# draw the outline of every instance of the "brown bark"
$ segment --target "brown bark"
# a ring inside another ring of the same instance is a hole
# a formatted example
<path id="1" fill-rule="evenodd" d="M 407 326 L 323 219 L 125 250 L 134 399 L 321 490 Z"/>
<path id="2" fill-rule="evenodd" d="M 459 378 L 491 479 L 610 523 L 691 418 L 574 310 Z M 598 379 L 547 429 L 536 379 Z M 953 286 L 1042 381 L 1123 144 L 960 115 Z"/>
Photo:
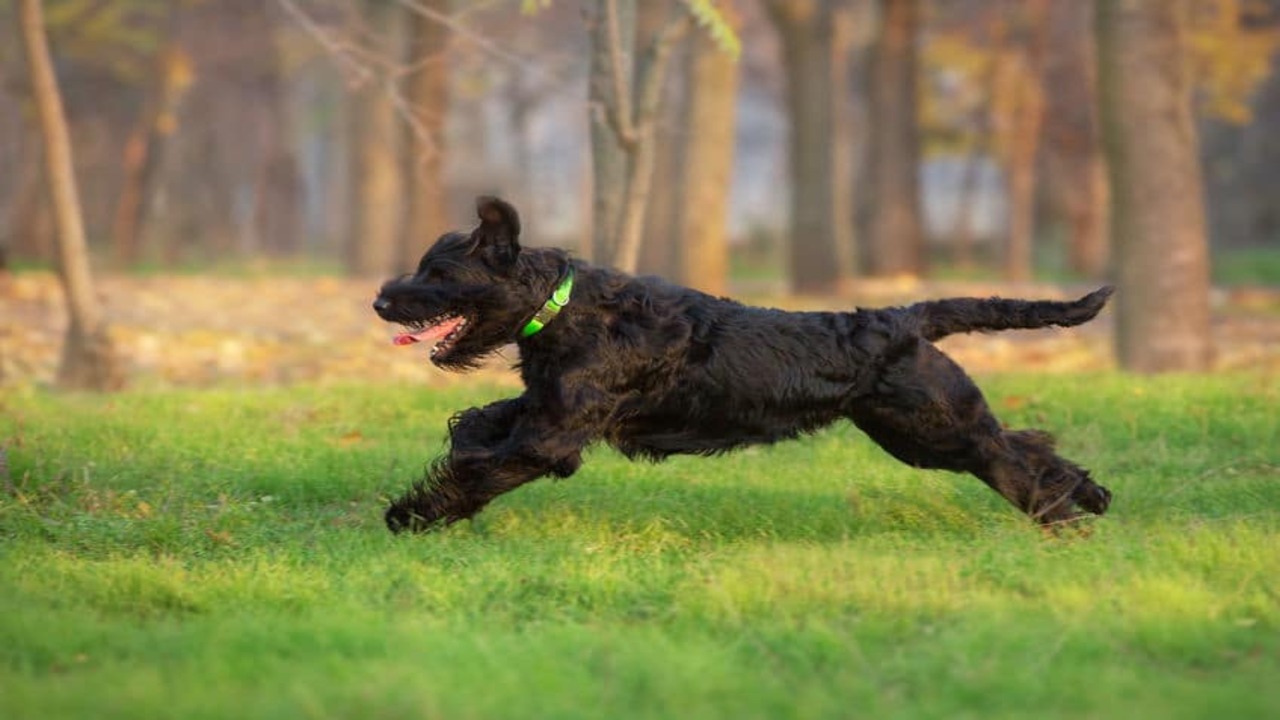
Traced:
<path id="1" fill-rule="evenodd" d="M 917 109 L 917 53 L 915 48 L 918 19 L 917 0 L 881 0 L 882 27 L 872 60 L 870 138 L 870 192 L 872 196 L 868 229 L 868 270 L 875 275 L 920 274 L 925 271 L 924 235 L 922 226 L 919 181 L 920 148 Z"/>
<path id="2" fill-rule="evenodd" d="M 269 254 L 280 257 L 292 255 L 297 252 L 301 244 L 302 210 L 301 206 L 303 190 L 297 158 L 281 133 L 285 130 L 282 124 L 270 132 L 266 152 L 267 157 L 260 168 L 255 197 L 254 227 L 256 236 L 263 250 Z"/>
<path id="3" fill-rule="evenodd" d="M 654 171 L 651 180 L 651 191 L 643 223 L 643 231 L 636 271 L 642 274 L 651 274 L 674 280 L 680 277 L 680 225 L 679 210 L 683 201 L 679 194 L 686 185 L 685 175 L 687 168 L 685 152 L 692 139 L 685 136 L 685 131 L 679 128 L 679 120 L 687 114 L 687 109 L 683 107 L 685 98 L 667 98 L 676 101 L 664 103 L 663 122 L 656 127 L 653 140 L 655 147 Z"/>
<path id="4" fill-rule="evenodd" d="M 856 216 L 852 209 L 856 196 L 856 160 L 859 128 L 857 123 L 852 65 L 857 43 L 857 19 L 854 9 L 847 3 L 837 3 L 832 12 L 832 35 L 831 52 L 832 74 L 832 138 L 831 142 L 833 219 L 832 232 L 841 276 L 857 273 Z"/>
<path id="5" fill-rule="evenodd" d="M 678 198 L 680 202 L 678 239 L 680 278 L 684 284 L 717 296 L 726 294 L 729 266 L 728 210 L 733 170 L 738 74 L 738 65 L 734 58 L 725 53 L 705 34 L 699 33 L 693 38 L 687 63 L 688 94 L 683 126 L 687 134 L 681 159 L 684 167 L 683 184 Z"/>
<path id="6" fill-rule="evenodd" d="M 172 134 L 178 103 L 189 79 L 185 56 L 176 45 L 172 43 L 156 55 L 152 94 L 126 140 L 122 154 L 122 173 L 120 193 L 115 210 L 112 228 L 112 243 L 114 259 L 119 266 L 136 264 L 142 253 L 142 240 L 149 209 L 149 199 L 156 169 L 159 164 L 165 140 Z"/>
<path id="7" fill-rule="evenodd" d="M 630 122 L 629 169 L 618 233 L 618 243 L 613 265 L 625 272 L 635 272 L 644 231 L 644 222 L 652 191 L 652 180 L 657 151 L 655 139 L 656 123 L 661 108 L 662 90 L 672 50 L 688 24 L 688 17 L 682 14 L 662 29 L 649 48 L 637 74 L 634 118 Z"/>
<path id="8" fill-rule="evenodd" d="M 1117 296 L 1117 344 L 1120 363 L 1127 369 L 1140 372 L 1191 371 L 1208 369 L 1211 361 L 1208 260 L 1202 182 L 1196 127 L 1191 109 L 1191 88 L 1184 59 L 1185 17 L 1187 3 L 1183 1 L 1100 0 L 1098 17 L 1100 88 L 1104 135 L 1112 188 L 1112 235 L 1116 240 L 1120 290 Z"/>
<path id="9" fill-rule="evenodd" d="M 45 148 L 46 172 L 57 232 L 58 269 L 67 303 L 69 322 L 58 377 L 60 386 L 76 389 L 109 390 L 123 385 L 123 376 L 94 292 L 68 132 L 62 101 L 50 57 L 44 25 L 43 10 L 39 0 L 15 0 L 21 42 L 24 49 Z"/>
<path id="10" fill-rule="evenodd" d="M 1033 273 L 1033 244 L 1036 226 L 1036 164 L 1044 112 L 1043 63 L 1046 32 L 1046 0 L 1026 0 L 1018 5 L 1017 11 L 1020 15 L 1018 32 L 1001 70 L 1007 75 L 999 85 L 1012 96 L 1008 104 L 1012 109 L 1008 131 L 1007 153 L 1005 167 L 1008 186 L 1008 225 L 1003 261 L 1004 279 L 1016 282 L 1029 282 Z"/>
<path id="11" fill-rule="evenodd" d="M 596 162 L 595 259 L 629 273 L 636 270 L 649 200 L 655 159 L 654 129 L 660 108 L 666 70 L 674 45 L 689 25 L 689 18 L 681 8 L 659 31 L 633 74 L 627 51 L 635 32 L 632 0 L 599 0 L 593 35 L 593 54 L 591 87 L 593 135 L 593 156 Z M 596 125 L 603 121 L 604 145 L 596 145 Z M 611 174 L 600 176 L 602 167 Z"/>
<path id="12" fill-rule="evenodd" d="M 645 214 L 643 235 L 636 271 L 643 274 L 654 274 L 673 280 L 680 277 L 679 245 L 680 237 L 679 221 L 680 197 L 685 185 L 684 173 L 687 165 L 684 155 L 689 139 L 685 120 L 687 112 L 687 77 L 691 42 L 686 41 L 673 50 L 673 60 L 681 69 L 681 73 L 673 73 L 664 87 L 660 113 L 655 122 L 653 137 L 655 156 L 651 191 Z M 645 47 L 652 43 L 667 21 L 670 2 L 651 1 L 638 3 L 635 47 Z"/>
<path id="13" fill-rule="evenodd" d="M 350 229 L 347 240 L 347 270 L 354 276 L 383 276 L 407 270 L 398 266 L 400 230 L 402 217 L 403 183 L 399 154 L 400 128 L 393 103 L 382 78 L 369 78 L 351 100 L 350 147 L 352 166 Z M 383 37 L 391 36 L 396 18 L 395 7 L 379 2 L 368 2 L 366 6 L 370 25 Z"/>
<path id="14" fill-rule="evenodd" d="M 790 216 L 788 261 L 792 291 L 806 293 L 827 293 L 836 289 L 843 274 L 835 229 L 836 223 L 849 221 L 836 211 L 833 119 L 832 9 L 829 0 L 770 0 L 768 9 L 782 42 L 787 90 L 787 104 L 790 123 L 788 147 L 790 159 Z"/>
<path id="15" fill-rule="evenodd" d="M 255 191 L 252 221 L 253 238 L 258 248 L 273 256 L 287 256 L 296 252 L 301 245 L 302 227 L 302 200 L 303 190 L 298 161 L 293 148 L 293 135 L 286 104 L 284 66 L 273 17 L 265 4 L 257 3 L 251 6 L 248 25 L 255 28 L 250 38 L 261 59 L 257 71 L 258 98 L 262 104 L 261 133 L 261 156 L 254 179 Z"/>
<path id="16" fill-rule="evenodd" d="M 413 13 L 409 26 L 408 59 L 411 72 L 405 79 L 405 95 L 415 119 L 415 126 L 409 131 L 405 173 L 406 189 L 406 220 L 399 255 L 399 264 L 406 268 L 414 267 L 423 251 L 447 226 L 447 211 L 443 180 L 444 156 L 444 131 L 449 105 L 449 68 L 447 56 L 448 31 L 442 24 L 421 13 Z M 435 12 L 448 13 L 450 4 L 447 0 L 424 0 L 422 4 Z"/>
<path id="17" fill-rule="evenodd" d="M 1044 85 L 1047 89 L 1043 141 L 1050 206 L 1066 224 L 1068 261 L 1073 272 L 1084 277 L 1095 279 L 1105 276 L 1108 262 L 1108 195 L 1105 160 L 1102 151 L 1098 116 L 1096 56 L 1093 21 L 1094 0 L 1080 0 L 1076 2 L 1052 2 L 1049 7 Z"/>
<path id="18" fill-rule="evenodd" d="M 993 117 L 991 101 L 995 94 L 998 61 L 992 60 L 983 80 L 983 100 L 975 111 L 973 119 L 974 133 L 971 146 L 965 160 L 957 194 L 957 208 L 952 231 L 952 260 L 956 267 L 966 271 L 975 267 L 975 216 L 982 187 L 982 170 L 993 149 Z"/>
<path id="19" fill-rule="evenodd" d="M 588 107 L 591 137 L 593 182 L 592 205 L 592 238 L 589 257 L 600 263 L 609 263 L 615 256 L 629 169 L 629 155 L 624 140 L 614 131 L 609 118 L 609 109 L 620 103 L 630 104 L 629 90 L 620 91 L 614 80 L 614 65 L 631 68 L 634 45 L 635 0 L 600 0 L 591 21 L 591 51 Z"/>

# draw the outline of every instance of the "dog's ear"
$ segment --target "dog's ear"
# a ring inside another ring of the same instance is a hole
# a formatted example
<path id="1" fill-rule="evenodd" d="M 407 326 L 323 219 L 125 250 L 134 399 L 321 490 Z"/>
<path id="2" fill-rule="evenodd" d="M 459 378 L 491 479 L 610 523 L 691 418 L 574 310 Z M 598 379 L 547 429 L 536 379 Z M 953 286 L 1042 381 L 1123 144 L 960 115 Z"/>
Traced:
<path id="1" fill-rule="evenodd" d="M 476 200 L 477 213 L 481 223 L 472 234 L 474 247 L 472 252 L 478 253 L 492 267 L 497 270 L 507 270 L 514 264 L 521 249 L 519 244 L 520 220 L 516 209 L 510 204 L 496 197 L 482 196 Z"/>

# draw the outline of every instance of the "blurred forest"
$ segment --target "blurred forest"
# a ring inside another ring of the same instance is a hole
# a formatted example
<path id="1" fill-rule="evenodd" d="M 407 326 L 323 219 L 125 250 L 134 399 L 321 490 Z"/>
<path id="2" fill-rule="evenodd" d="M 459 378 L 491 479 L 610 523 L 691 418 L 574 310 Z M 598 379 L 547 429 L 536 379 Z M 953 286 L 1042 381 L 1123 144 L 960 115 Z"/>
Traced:
<path id="1" fill-rule="evenodd" d="M 331 296 L 353 304 L 321 311 L 366 343 L 377 319 L 360 314 L 380 279 L 410 270 L 423 249 L 446 229 L 472 226 L 472 197 L 500 193 L 522 209 L 526 243 L 560 245 L 594 261 L 661 275 L 712 292 L 810 306 L 852 307 L 852 299 L 896 302 L 946 291 L 1013 294 L 1073 292 L 1087 284 L 1117 281 L 1114 350 L 1122 367 L 1147 371 L 1249 367 L 1275 355 L 1280 301 L 1280 0 L 131 0 L 11 0 L 0 7 L 0 226 L 0 380 L 52 379 L 43 368 L 60 352 L 64 384 L 103 387 L 120 383 L 112 356 L 124 354 L 125 373 L 156 368 L 198 342 L 181 334 L 244 311 L 229 327 L 286 319 L 301 336 L 275 334 L 272 345 L 325 347 L 326 320 L 309 304 Z M 250 366 L 258 341 L 223 339 L 200 362 Z M 59 185 L 56 123 L 63 122 L 74 183 Z M 57 82 L 40 81 L 41 38 L 48 61 Z M 1247 352 L 1222 346 L 1233 338 L 1247 338 Z"/>

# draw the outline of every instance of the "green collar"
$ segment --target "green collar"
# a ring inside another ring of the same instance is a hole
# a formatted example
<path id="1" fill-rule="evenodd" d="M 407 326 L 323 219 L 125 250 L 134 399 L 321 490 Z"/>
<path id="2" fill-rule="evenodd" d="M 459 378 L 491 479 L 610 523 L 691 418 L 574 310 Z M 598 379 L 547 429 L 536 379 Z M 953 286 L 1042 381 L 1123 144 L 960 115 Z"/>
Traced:
<path id="1" fill-rule="evenodd" d="M 573 266 L 569 265 L 565 276 L 539 311 L 523 327 L 520 334 L 522 338 L 527 338 L 541 331 L 547 323 L 554 319 L 569 302 L 574 282 L 574 271 Z"/>

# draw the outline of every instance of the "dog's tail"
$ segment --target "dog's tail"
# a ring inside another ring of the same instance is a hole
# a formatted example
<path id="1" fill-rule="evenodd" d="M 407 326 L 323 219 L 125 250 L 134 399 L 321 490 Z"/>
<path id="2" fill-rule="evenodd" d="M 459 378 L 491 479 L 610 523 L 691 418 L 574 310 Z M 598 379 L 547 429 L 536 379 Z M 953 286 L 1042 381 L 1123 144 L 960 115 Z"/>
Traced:
<path id="1" fill-rule="evenodd" d="M 1114 291 L 1113 286 L 1105 286 L 1075 301 L 1033 301 L 996 298 L 959 298 L 921 302 L 905 309 L 919 321 L 919 334 L 931 341 L 956 333 L 1013 329 L 1032 329 L 1053 326 L 1075 326 L 1089 321 L 1098 314 Z"/>

